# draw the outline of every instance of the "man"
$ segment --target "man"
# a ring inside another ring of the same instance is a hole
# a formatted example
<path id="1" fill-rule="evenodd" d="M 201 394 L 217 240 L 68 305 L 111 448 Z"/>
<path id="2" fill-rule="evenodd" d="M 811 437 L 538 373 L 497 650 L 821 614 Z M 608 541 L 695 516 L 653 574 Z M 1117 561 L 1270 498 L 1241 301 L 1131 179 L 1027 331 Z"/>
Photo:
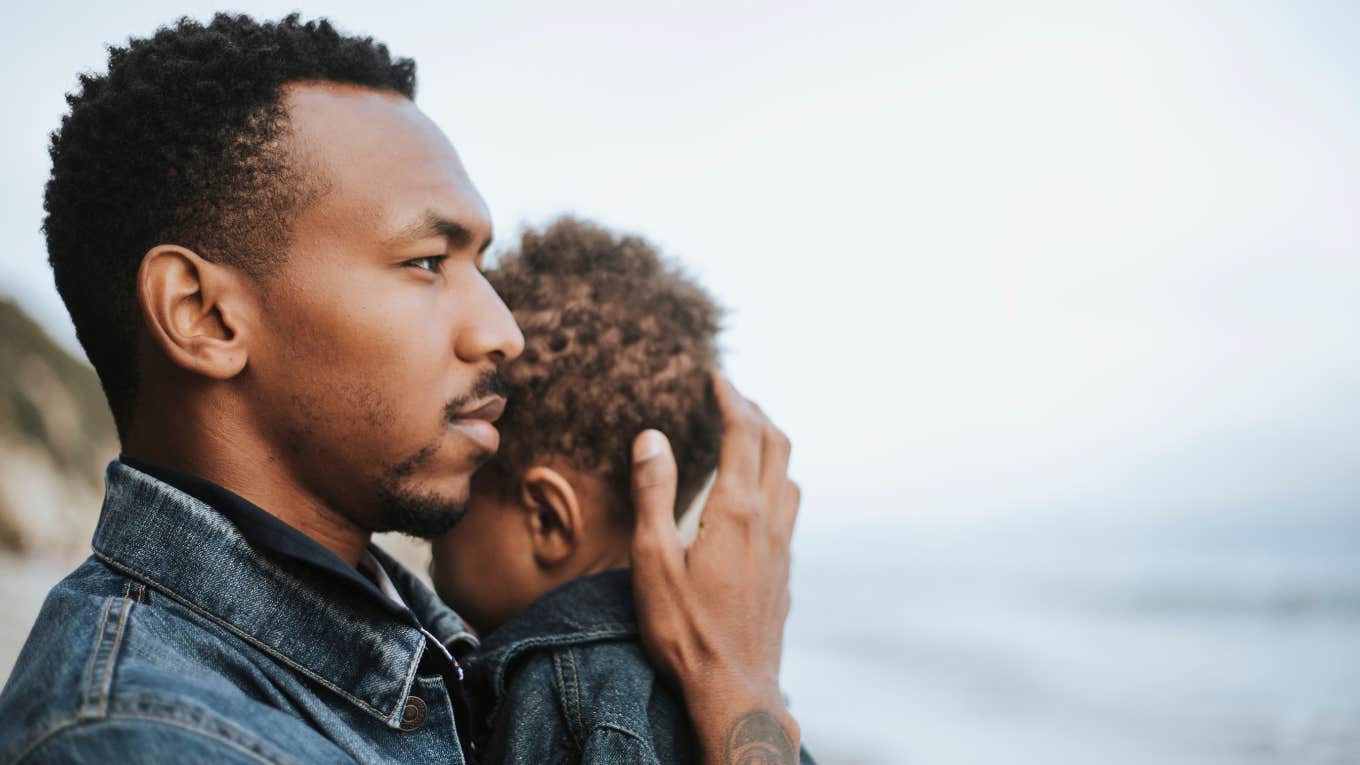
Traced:
<path id="1" fill-rule="evenodd" d="M 110 52 L 108 75 L 85 75 L 53 143 L 45 229 L 57 284 L 113 409 L 125 455 L 112 465 L 92 557 L 50 593 L 0 700 L 0 762 L 464 762 L 474 757 L 459 729 L 470 718 L 458 657 L 476 648 L 464 624 L 406 571 L 369 544 L 371 533 L 389 529 L 432 537 L 454 525 L 463 511 L 471 473 L 498 448 L 494 421 L 504 405 L 495 369 L 523 349 L 519 330 L 478 269 L 491 236 L 488 211 L 446 138 L 413 104 L 414 66 L 369 39 L 341 36 L 326 22 L 261 22 L 221 14 L 205 27 L 187 20 Z M 776 688 L 781 636 L 787 609 L 787 550 L 799 496 L 786 474 L 788 442 L 755 408 L 722 383 L 724 436 L 717 483 L 705 511 L 705 532 L 689 551 L 681 550 L 674 527 L 675 467 L 664 438 L 649 430 L 634 442 L 633 499 L 638 517 L 633 549 L 639 616 L 649 654 L 681 689 L 707 763 L 795 761 L 799 733 Z"/>

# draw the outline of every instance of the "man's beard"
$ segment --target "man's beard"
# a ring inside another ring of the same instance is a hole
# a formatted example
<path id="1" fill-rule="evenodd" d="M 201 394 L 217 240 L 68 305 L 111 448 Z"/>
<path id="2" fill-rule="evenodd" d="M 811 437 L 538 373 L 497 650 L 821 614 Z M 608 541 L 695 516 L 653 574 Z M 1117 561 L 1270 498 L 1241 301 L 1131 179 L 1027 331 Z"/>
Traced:
<path id="1" fill-rule="evenodd" d="M 439 438 L 408 458 L 385 468 L 379 481 L 376 493 L 379 513 L 379 528 L 375 531 L 393 531 L 427 539 L 437 538 L 454 528 L 467 512 L 469 498 L 455 499 L 430 491 L 423 491 L 408 485 L 411 477 L 418 468 L 435 454 L 439 447 Z M 456 414 L 471 401 L 491 395 L 505 395 L 508 385 L 498 372 L 489 372 L 481 378 L 469 393 L 448 402 L 444 408 L 441 425 L 446 426 L 456 418 Z"/>
<path id="2" fill-rule="evenodd" d="M 393 531 L 426 539 L 436 539 L 455 527 L 467 511 L 468 501 L 449 498 L 433 492 L 423 492 L 403 486 L 399 483 L 389 483 L 385 478 L 378 488 L 379 531 Z"/>

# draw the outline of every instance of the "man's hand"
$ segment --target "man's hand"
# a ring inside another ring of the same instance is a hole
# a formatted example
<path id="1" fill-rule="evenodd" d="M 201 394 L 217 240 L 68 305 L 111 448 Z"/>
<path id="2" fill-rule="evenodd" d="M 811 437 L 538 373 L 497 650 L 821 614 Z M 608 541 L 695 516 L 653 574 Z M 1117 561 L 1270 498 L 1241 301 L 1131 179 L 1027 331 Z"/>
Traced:
<path id="1" fill-rule="evenodd" d="M 746 765 L 753 762 L 792 765 L 798 760 L 800 730 L 782 701 L 778 685 L 783 629 L 788 610 L 789 545 L 800 499 L 798 487 L 786 476 L 791 443 L 755 405 L 742 398 L 722 376 L 714 374 L 713 384 L 724 427 L 718 473 L 702 514 L 699 535 L 687 550 L 681 545 L 674 519 L 677 469 L 667 440 L 657 431 L 645 431 L 634 442 L 633 499 L 637 521 L 632 553 L 637 607 L 645 645 L 656 665 L 679 681 L 708 765 Z"/>

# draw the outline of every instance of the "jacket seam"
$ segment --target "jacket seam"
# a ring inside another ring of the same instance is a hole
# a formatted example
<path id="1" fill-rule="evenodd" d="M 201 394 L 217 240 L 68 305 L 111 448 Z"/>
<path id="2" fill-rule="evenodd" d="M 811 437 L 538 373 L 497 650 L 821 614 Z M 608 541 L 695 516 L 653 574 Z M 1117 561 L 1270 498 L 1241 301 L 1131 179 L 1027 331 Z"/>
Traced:
<path id="1" fill-rule="evenodd" d="M 654 749 L 648 737 L 642 735 L 622 724 L 605 720 L 602 720 L 593 726 L 595 730 L 610 730 L 619 733 L 635 740 L 641 743 L 655 759 L 659 758 Z M 627 719 L 620 715 L 613 715 L 613 717 L 620 719 Z"/>
<path id="2" fill-rule="evenodd" d="M 297 761 L 290 758 L 279 759 L 248 747 L 244 744 L 210 730 L 194 725 L 190 722 L 169 717 L 147 714 L 120 713 L 116 712 L 97 719 L 72 719 L 51 728 L 36 739 L 17 756 L 14 762 L 18 765 L 42 746 L 63 733 L 83 727 L 92 727 L 121 720 L 149 722 L 178 728 L 224 745 L 264 765 L 286 765 Z M 263 742 L 251 739 L 252 744 L 263 747 Z M 173 705 L 182 709 L 188 708 Z"/>
<path id="3" fill-rule="evenodd" d="M 464 629 L 441 640 L 441 644 L 451 651 L 455 643 L 461 642 L 465 642 L 469 644 L 471 648 L 475 650 L 479 645 L 479 640 L 472 634 Z"/>
<path id="4" fill-rule="evenodd" d="M 78 716 L 83 714 L 89 704 L 89 695 L 90 689 L 94 684 L 95 668 L 98 664 L 98 659 L 109 612 L 116 598 L 111 596 L 106 599 L 96 626 L 94 643 L 91 649 L 91 653 L 84 674 L 84 680 L 81 685 L 81 704 L 77 711 Z"/>
<path id="5" fill-rule="evenodd" d="M 108 697 L 111 689 L 113 668 L 117 660 L 118 651 L 133 602 L 130 596 L 133 581 L 129 580 L 128 585 L 120 605 L 119 618 L 108 656 L 105 661 L 102 679 L 100 685 L 100 700 L 97 716 L 102 717 L 107 713 L 108 703 Z"/>
<path id="6" fill-rule="evenodd" d="M 478 653 L 477 662 L 490 668 L 493 689 L 497 699 L 504 694 L 506 685 L 505 670 L 510 661 L 522 654 L 536 649 L 547 648 L 558 648 L 563 646 L 629 638 L 637 636 L 636 625 L 603 624 L 591 631 L 566 634 L 558 634 L 519 639 L 508 644 Z"/>
<path id="7" fill-rule="evenodd" d="M 585 728 L 582 717 L 581 699 L 582 699 L 579 668 L 576 662 L 574 647 L 568 646 L 565 651 L 567 660 L 571 670 L 571 679 L 574 690 L 575 711 L 577 728 L 581 731 L 582 742 L 585 740 Z"/>
<path id="8" fill-rule="evenodd" d="M 101 718 L 107 709 L 107 699 L 112 679 L 113 666 L 117 660 L 117 654 L 131 602 L 130 596 L 133 580 L 126 581 L 122 597 L 112 596 L 107 598 L 96 634 L 96 640 L 82 689 L 80 706 L 76 716 L 83 718 Z M 109 636 L 109 617 L 114 603 L 118 604 L 118 619 L 113 636 Z"/>
<path id="9" fill-rule="evenodd" d="M 596 725 L 596 730 L 612 730 L 637 742 L 652 763 L 660 763 L 660 758 L 649 736 L 643 736 L 616 723 L 602 722 Z"/>
<path id="10" fill-rule="evenodd" d="M 571 687 L 567 683 L 560 653 L 553 651 L 552 658 L 553 664 L 556 675 L 558 695 L 565 720 L 574 745 L 578 753 L 584 751 L 584 733 L 579 721 L 579 707 L 573 703 L 571 696 Z"/>
<path id="11" fill-rule="evenodd" d="M 630 715 L 606 710 L 598 712 L 593 715 L 594 722 L 593 729 L 608 728 L 623 733 L 638 740 L 650 743 L 650 735 L 642 732 L 638 729 L 639 721 Z"/>
<path id="12" fill-rule="evenodd" d="M 224 620 L 198 606 L 148 575 L 135 572 L 95 549 L 94 555 L 107 565 L 132 577 L 143 580 L 195 613 L 235 635 L 261 651 L 376 716 L 390 726 L 397 720 L 401 706 L 409 692 L 417 668 L 420 651 L 417 651 L 417 661 L 413 662 L 399 700 L 397 709 L 390 715 L 365 701 L 350 694 L 322 676 L 292 660 L 287 656 Z"/>

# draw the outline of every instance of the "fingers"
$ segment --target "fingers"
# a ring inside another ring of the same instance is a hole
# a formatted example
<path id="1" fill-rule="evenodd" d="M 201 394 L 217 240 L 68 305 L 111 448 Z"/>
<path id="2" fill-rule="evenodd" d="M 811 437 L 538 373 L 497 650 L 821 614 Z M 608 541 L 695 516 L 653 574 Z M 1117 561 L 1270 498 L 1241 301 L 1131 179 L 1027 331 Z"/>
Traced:
<path id="1" fill-rule="evenodd" d="M 791 443 L 787 436 L 765 417 L 756 405 L 752 404 L 762 419 L 760 483 L 765 507 L 773 511 L 781 500 L 787 481 L 788 463 L 791 452 Z"/>
<path id="2" fill-rule="evenodd" d="M 636 520 L 633 544 L 633 564 L 635 568 L 647 570 L 666 569 L 683 565 L 683 551 L 674 517 L 677 483 L 677 468 L 669 442 L 663 434 L 655 430 L 648 430 L 638 435 L 633 444 L 632 485 L 632 497 Z"/>
<path id="3" fill-rule="evenodd" d="M 746 399 L 741 396 L 722 374 L 713 372 L 712 383 L 721 418 L 723 430 L 718 469 L 719 480 L 727 483 L 731 486 L 756 488 L 759 478 L 762 443 L 763 419 Z"/>
<path id="4" fill-rule="evenodd" d="M 787 623 L 787 619 L 791 609 L 791 590 L 785 586 L 776 605 L 775 617 L 778 628 L 776 635 L 778 640 L 773 648 L 776 675 L 779 673 L 782 662 L 782 633 Z"/>
<path id="5" fill-rule="evenodd" d="M 756 404 L 743 398 L 723 375 L 715 372 L 712 377 L 715 394 L 722 414 L 724 431 L 720 457 L 718 479 L 726 488 L 730 496 L 746 498 L 745 507 L 723 508 L 738 514 L 742 511 L 763 517 L 785 546 L 791 537 L 800 502 L 800 490 L 787 476 L 792 443 L 783 432 L 773 425 Z"/>
<path id="6" fill-rule="evenodd" d="M 801 490 L 796 482 L 785 479 L 781 488 L 780 498 L 774 509 L 771 522 L 780 534 L 780 539 L 787 544 L 791 539 L 793 533 L 801 502 Z"/>

